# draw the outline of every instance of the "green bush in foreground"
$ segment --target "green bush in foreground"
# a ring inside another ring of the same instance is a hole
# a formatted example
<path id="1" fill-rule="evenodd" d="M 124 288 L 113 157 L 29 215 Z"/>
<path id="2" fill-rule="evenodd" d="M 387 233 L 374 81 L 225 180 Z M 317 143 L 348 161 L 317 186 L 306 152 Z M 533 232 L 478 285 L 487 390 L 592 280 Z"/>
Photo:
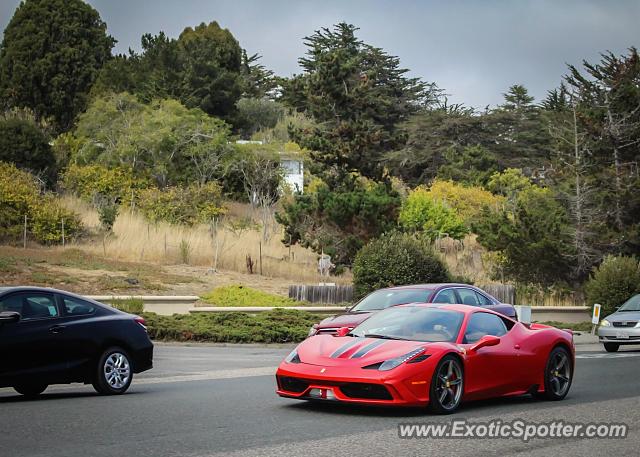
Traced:
<path id="1" fill-rule="evenodd" d="M 289 306 L 302 305 L 303 303 L 277 295 L 250 288 L 240 285 L 219 287 L 200 297 L 205 302 L 216 306 L 231 307 L 247 307 L 251 306 L 270 307 L 284 307 Z"/>
<path id="2" fill-rule="evenodd" d="M 307 337 L 309 327 L 318 321 L 318 317 L 310 313 L 293 310 L 276 309 L 271 311 L 255 314 L 231 312 L 227 313 L 200 313 L 184 315 L 162 316 L 152 313 L 143 314 L 148 326 L 148 331 L 151 338 L 157 340 L 242 343 L 288 343 L 301 341 Z"/>
<path id="3" fill-rule="evenodd" d="M 410 284 L 447 282 L 451 277 L 445 265 L 431 250 L 425 243 L 418 240 L 407 234 L 394 233 L 380 238 L 369 243 L 359 251 L 354 261 L 353 270 L 354 284 L 356 296 L 361 296 L 380 288 Z"/>
<path id="4" fill-rule="evenodd" d="M 640 293 L 640 266 L 638 260 L 633 257 L 621 257 L 607 256 L 602 263 L 593 273 L 585 286 L 587 302 L 593 307 L 593 304 L 598 303 L 602 305 L 601 316 L 603 317 L 614 312 L 616 307 L 621 305 L 635 294 Z"/>

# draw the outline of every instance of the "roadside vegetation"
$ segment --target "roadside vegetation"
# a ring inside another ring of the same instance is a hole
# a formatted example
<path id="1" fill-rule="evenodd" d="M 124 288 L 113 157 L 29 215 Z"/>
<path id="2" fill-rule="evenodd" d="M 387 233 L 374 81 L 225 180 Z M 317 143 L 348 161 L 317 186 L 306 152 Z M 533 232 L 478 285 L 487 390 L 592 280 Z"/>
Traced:
<path id="1" fill-rule="evenodd" d="M 205 266 L 214 274 L 226 270 L 298 282 L 351 283 L 353 270 L 360 293 L 382 285 L 453 278 L 486 283 L 490 281 L 515 284 L 526 304 L 580 304 L 598 299 L 609 308 L 631 289 L 624 286 L 609 305 L 597 278 L 610 257 L 629 260 L 640 253 L 640 173 L 640 58 L 634 47 L 619 55 L 605 51 L 597 61 L 570 66 L 544 98 L 536 101 L 520 83 L 504 88 L 503 103 L 481 110 L 447 102 L 445 90 L 430 80 L 412 77 L 399 58 L 360 39 L 357 26 L 343 23 L 313 31 L 303 40 L 307 52 L 298 59 L 302 71 L 293 77 L 278 77 L 216 21 L 185 28 L 177 38 L 156 30 L 141 36 L 141 51 L 113 56 L 114 41 L 97 11 L 82 0 L 25 0 L 5 28 L 0 59 L 0 243 L 49 252 L 71 247 L 83 257 L 143 264 Z M 79 288 L 86 273 L 25 263 L 18 255 L 0 259 L 5 284 L 17 281 Z M 182 280 L 150 269 L 97 276 L 91 283 L 100 291 L 164 290 L 166 283 Z M 304 168 L 304 188 L 298 190 L 285 183 L 285 172 Z M 321 278 L 317 270 L 320 255 L 332 256 L 331 279 Z M 51 28 L 35 35 L 23 25 L 53 21 Z M 393 238 L 422 248 L 397 250 L 386 245 Z M 400 269 L 401 263 L 423 266 L 415 275 Z M 48 30 L 71 30 L 63 35 Z"/>
<path id="2" fill-rule="evenodd" d="M 217 287 L 209 293 L 204 294 L 200 297 L 205 306 L 236 307 L 274 307 L 303 306 L 305 303 L 277 295 L 268 293 L 241 285 L 232 285 L 230 286 Z"/>
<path id="3" fill-rule="evenodd" d="M 151 338 L 162 341 L 250 343 L 293 343 L 301 341 L 307 337 L 310 327 L 318 321 L 318 317 L 310 313 L 294 310 L 277 309 L 256 314 L 238 313 L 197 313 L 185 315 L 162 316 L 152 313 L 143 313 L 148 326 L 148 331 Z"/>

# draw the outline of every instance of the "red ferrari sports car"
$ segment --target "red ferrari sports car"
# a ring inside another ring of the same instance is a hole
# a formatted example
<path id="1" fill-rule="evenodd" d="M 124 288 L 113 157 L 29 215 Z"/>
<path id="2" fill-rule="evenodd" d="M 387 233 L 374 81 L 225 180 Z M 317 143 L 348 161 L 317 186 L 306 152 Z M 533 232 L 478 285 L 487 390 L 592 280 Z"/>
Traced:
<path id="1" fill-rule="evenodd" d="M 561 400 L 566 396 L 571 386 L 575 357 L 575 350 L 572 332 L 538 324 L 526 325 L 489 310 L 463 305 L 412 304 L 393 307 L 376 314 L 352 330 L 341 328 L 336 336 L 318 335 L 310 337 L 295 348 L 280 365 L 276 374 L 278 395 L 295 399 L 336 401 L 380 405 L 415 406 L 428 405 L 433 412 L 445 414 L 454 412 L 463 401 L 529 393 L 550 400 Z"/>

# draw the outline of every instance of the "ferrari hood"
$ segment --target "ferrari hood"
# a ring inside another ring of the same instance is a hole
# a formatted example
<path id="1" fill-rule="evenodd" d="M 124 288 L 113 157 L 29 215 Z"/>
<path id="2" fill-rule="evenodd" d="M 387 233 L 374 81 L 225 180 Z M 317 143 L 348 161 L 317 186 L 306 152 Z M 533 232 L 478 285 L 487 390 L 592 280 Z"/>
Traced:
<path id="1" fill-rule="evenodd" d="M 329 327 L 333 328 L 348 327 L 352 328 L 355 327 L 368 318 L 372 313 L 365 312 L 363 313 L 347 313 L 329 317 L 321 321 L 318 325 L 319 328 L 325 328 Z"/>
<path id="2" fill-rule="evenodd" d="M 404 355 L 419 347 L 426 347 L 429 343 L 409 341 L 356 337 L 336 337 L 328 335 L 318 335 L 307 339 L 297 347 L 297 351 L 302 363 L 315 365 L 330 366 L 356 365 L 362 366 L 383 361 Z"/>

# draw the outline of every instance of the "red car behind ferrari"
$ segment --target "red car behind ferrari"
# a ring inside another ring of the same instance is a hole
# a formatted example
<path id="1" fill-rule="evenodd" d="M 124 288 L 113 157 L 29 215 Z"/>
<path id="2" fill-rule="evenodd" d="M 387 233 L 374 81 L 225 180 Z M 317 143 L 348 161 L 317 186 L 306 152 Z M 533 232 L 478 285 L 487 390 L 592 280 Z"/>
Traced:
<path id="1" fill-rule="evenodd" d="M 463 305 L 412 304 L 393 307 L 377 313 L 352 330 L 341 328 L 337 336 L 315 335 L 302 342 L 280 365 L 276 374 L 278 395 L 295 399 L 336 401 L 382 405 L 417 406 L 428 405 L 433 412 L 444 414 L 455 412 L 463 401 L 529 393 L 550 400 L 562 400 L 571 387 L 575 356 L 572 332 L 537 324 L 526 325 L 489 310 Z"/>

